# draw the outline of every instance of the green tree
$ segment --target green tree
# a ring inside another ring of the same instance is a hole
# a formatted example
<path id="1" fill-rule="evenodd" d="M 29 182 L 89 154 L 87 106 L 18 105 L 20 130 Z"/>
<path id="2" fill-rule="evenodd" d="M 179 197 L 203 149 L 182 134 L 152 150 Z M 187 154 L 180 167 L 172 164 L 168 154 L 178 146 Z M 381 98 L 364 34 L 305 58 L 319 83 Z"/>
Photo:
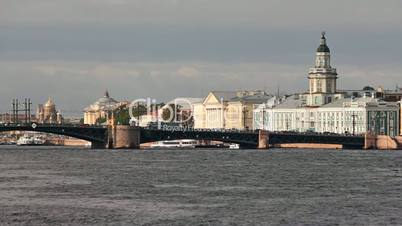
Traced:
<path id="1" fill-rule="evenodd" d="M 147 114 L 147 106 L 143 105 L 137 105 L 133 107 L 132 111 L 133 117 L 137 117 Z"/>
<path id="2" fill-rule="evenodd" d="M 124 109 L 123 109 L 115 113 L 115 119 L 117 124 L 122 125 L 128 125 L 130 120 L 129 110 L 126 108 Z"/>
<path id="3" fill-rule="evenodd" d="M 130 112 L 128 107 L 126 107 L 115 112 L 115 115 L 116 123 L 120 125 L 129 125 L 130 119 L 131 119 Z M 147 107 L 144 105 L 137 105 L 132 108 L 132 116 L 135 118 L 146 114 L 147 112 Z"/>
<path id="4" fill-rule="evenodd" d="M 106 117 L 101 117 L 96 120 L 96 124 L 102 124 L 106 122 L 107 121 Z"/>
<path id="5" fill-rule="evenodd" d="M 181 119 L 180 119 L 183 123 L 182 122 L 183 126 L 190 127 L 190 128 L 194 127 L 194 118 L 191 114 L 190 112 L 186 111 L 182 111 L 181 114 Z"/>
<path id="6" fill-rule="evenodd" d="M 178 115 L 180 112 L 181 107 L 180 105 L 170 104 L 164 108 L 162 114 L 162 119 L 166 122 L 173 122 L 178 120 Z"/>

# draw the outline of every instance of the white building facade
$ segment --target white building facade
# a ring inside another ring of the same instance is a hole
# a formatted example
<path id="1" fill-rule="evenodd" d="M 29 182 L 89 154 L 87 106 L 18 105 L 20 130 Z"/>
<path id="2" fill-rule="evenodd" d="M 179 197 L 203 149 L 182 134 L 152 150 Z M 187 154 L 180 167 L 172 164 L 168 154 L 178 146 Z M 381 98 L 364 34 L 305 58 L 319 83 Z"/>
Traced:
<path id="1" fill-rule="evenodd" d="M 400 115 L 400 105 L 396 102 L 386 102 L 376 98 L 366 97 L 356 99 L 352 98 L 345 98 L 324 106 L 315 108 L 296 105 L 291 109 L 286 102 L 292 100 L 285 100 L 285 102 L 274 106 L 268 106 L 265 104 L 259 105 L 254 111 L 254 129 L 261 129 L 271 131 L 319 132 L 322 133 L 328 132 L 342 134 L 363 134 L 369 132 L 374 134 L 395 136 L 399 135 Z M 294 105 L 298 102 L 292 101 Z"/>
<path id="2" fill-rule="evenodd" d="M 315 67 L 310 68 L 308 77 L 309 81 L 309 89 L 307 93 L 294 95 L 286 98 L 281 99 L 274 97 L 266 103 L 255 106 L 254 113 L 253 129 L 261 129 L 269 131 L 326 132 L 332 133 L 363 134 L 369 132 L 374 134 L 395 136 L 399 135 L 400 127 L 400 111 L 401 107 L 399 102 L 386 102 L 374 97 L 365 96 L 357 98 L 350 96 L 345 92 L 338 91 L 336 83 L 337 77 L 336 69 L 331 67 L 330 62 L 330 51 L 326 43 L 325 33 L 322 33 L 321 42 L 317 50 Z"/>

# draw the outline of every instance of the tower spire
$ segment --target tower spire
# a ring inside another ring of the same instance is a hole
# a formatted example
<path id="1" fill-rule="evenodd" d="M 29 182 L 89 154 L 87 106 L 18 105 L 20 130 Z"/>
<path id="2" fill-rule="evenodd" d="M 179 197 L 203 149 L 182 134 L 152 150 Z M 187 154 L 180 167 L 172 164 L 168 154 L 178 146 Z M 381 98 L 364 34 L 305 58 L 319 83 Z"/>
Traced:
<path id="1" fill-rule="evenodd" d="M 324 30 L 321 34 L 321 43 L 320 44 L 322 45 L 326 45 L 326 36 L 325 38 L 326 33 Z"/>
<path id="2" fill-rule="evenodd" d="M 321 34 L 321 40 L 320 45 L 317 49 L 317 52 L 325 52 L 329 53 L 330 51 L 329 47 L 327 46 L 326 37 L 325 38 L 326 33 L 324 30 Z"/>

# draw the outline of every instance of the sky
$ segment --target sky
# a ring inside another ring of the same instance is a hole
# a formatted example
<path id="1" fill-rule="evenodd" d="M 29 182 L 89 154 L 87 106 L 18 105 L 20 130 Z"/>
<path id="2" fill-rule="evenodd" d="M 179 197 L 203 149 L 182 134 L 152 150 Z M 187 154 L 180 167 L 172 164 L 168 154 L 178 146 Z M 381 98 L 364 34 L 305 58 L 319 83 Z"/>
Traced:
<path id="1" fill-rule="evenodd" d="M 359 89 L 369 84 L 374 87 L 383 86 L 392 90 L 398 85 L 402 86 L 402 26 L 402 0 L 330 0 L 212 0 L 0 0 L 0 112 L 10 111 L 12 99 L 30 97 L 35 105 L 45 102 L 51 96 L 64 115 L 80 115 L 84 107 L 94 102 L 107 90 L 117 100 L 131 100 L 149 97 L 161 102 L 177 97 L 203 97 L 211 90 L 265 90 L 275 94 L 278 88 L 282 93 L 306 92 L 308 68 L 314 64 L 315 51 L 319 44 L 321 31 L 326 31 L 332 58 L 332 66 L 337 68 L 339 76 L 338 85 L 339 89 Z"/>

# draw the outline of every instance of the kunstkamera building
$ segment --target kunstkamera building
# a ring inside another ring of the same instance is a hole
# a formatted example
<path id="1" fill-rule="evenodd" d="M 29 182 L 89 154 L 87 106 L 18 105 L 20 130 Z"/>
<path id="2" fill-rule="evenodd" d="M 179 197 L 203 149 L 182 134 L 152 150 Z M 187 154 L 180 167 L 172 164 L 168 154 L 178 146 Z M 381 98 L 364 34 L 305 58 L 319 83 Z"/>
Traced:
<path id="1" fill-rule="evenodd" d="M 332 67 L 330 62 L 331 58 L 330 51 L 326 41 L 325 33 L 322 33 L 321 42 L 316 52 L 316 59 L 315 66 L 310 68 L 308 77 L 309 83 L 309 88 L 307 92 L 286 97 L 273 97 L 265 103 L 255 106 L 253 113 L 253 128 L 271 131 L 323 132 L 338 133 L 363 134 L 369 132 L 380 135 L 398 136 L 400 129 L 400 102 L 387 102 L 375 97 L 373 93 L 369 91 L 363 90 L 359 92 L 352 92 L 337 90 L 337 83 L 338 75 L 336 69 Z"/>

